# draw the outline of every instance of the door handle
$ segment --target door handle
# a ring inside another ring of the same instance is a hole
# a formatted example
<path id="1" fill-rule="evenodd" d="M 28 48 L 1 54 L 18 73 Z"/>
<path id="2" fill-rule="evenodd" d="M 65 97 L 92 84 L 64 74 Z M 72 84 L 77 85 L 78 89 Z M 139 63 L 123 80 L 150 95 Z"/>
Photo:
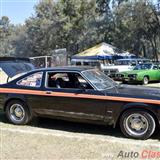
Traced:
<path id="1" fill-rule="evenodd" d="M 53 92 L 49 91 L 46 91 L 46 94 L 51 94 Z"/>

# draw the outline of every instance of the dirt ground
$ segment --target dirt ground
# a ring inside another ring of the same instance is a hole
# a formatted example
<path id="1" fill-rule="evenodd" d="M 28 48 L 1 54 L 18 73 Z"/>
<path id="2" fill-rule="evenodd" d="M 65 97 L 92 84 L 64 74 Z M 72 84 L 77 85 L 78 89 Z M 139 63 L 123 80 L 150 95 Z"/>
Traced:
<path id="1" fill-rule="evenodd" d="M 0 138 L 1 144 L 0 156 L 1 160 L 12 160 L 16 159 L 21 160 L 31 160 L 29 159 L 38 160 L 54 160 L 65 159 L 69 160 L 82 159 L 102 159 L 106 160 L 137 159 L 143 159 L 143 155 L 144 151 L 148 151 L 145 155 L 146 157 L 149 152 L 160 152 L 160 133 L 158 133 L 148 140 L 143 141 L 124 138 L 119 129 L 119 128 L 114 129 L 111 127 L 92 125 L 88 124 L 74 123 L 57 120 L 42 118 L 37 119 L 32 122 L 32 124 L 25 126 L 17 126 L 9 124 L 6 120 L 3 114 L 1 112 L 0 117 L 0 129 L 1 134 Z M 130 153 L 129 158 L 122 157 L 121 153 L 125 154 L 126 151 L 129 155 Z M 138 158 L 132 157 L 131 159 L 131 153 L 138 154 Z M 159 158 L 153 158 L 158 160 Z"/>

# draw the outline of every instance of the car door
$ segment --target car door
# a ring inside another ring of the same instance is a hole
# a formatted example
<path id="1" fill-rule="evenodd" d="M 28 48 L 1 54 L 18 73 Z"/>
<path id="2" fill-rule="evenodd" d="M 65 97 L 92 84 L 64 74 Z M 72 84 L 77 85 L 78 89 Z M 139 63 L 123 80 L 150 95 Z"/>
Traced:
<path id="1" fill-rule="evenodd" d="M 150 69 L 150 79 L 153 80 L 160 80 L 160 73 L 158 65 L 154 65 L 152 69 L 151 71 Z"/>
<path id="2" fill-rule="evenodd" d="M 156 80 L 159 81 L 160 81 L 160 65 L 157 65 Z"/>
<path id="3" fill-rule="evenodd" d="M 94 90 L 94 88 L 82 77 L 80 73 L 74 72 L 47 72 L 46 75 L 46 82 L 45 84 L 46 96 L 43 97 L 44 104 L 44 108 L 37 108 L 37 113 L 41 114 L 45 114 L 51 116 L 61 117 L 65 117 L 73 119 L 86 120 L 98 120 L 102 121 L 104 119 L 105 113 L 105 105 L 106 105 L 105 101 L 92 98 L 92 95 L 103 95 L 103 93 L 99 91 Z M 75 74 L 82 78 L 84 82 L 88 85 L 88 88 L 84 89 L 76 87 L 61 87 L 63 86 L 58 87 L 59 84 L 58 85 L 54 82 L 52 83 L 50 82 L 51 78 L 55 81 L 55 78 L 61 80 L 65 81 L 66 84 L 71 86 L 70 81 L 67 76 L 65 78 L 65 75 L 69 75 L 67 74 Z M 59 76 L 58 78 L 55 76 Z"/>

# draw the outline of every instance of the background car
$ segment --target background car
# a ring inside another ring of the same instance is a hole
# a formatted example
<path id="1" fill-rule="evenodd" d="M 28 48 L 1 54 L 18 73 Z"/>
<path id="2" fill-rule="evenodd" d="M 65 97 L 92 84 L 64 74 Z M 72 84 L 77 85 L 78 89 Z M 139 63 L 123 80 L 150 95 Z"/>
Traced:
<path id="1" fill-rule="evenodd" d="M 119 59 L 114 62 L 114 65 L 108 65 L 101 67 L 101 68 L 104 73 L 112 78 L 115 78 L 115 75 L 120 72 L 128 71 L 133 70 L 134 67 L 139 64 L 145 63 L 149 63 L 150 61 L 149 59 L 137 58 L 128 58 L 126 59 Z"/>
<path id="2" fill-rule="evenodd" d="M 159 64 L 145 63 L 147 64 L 140 64 L 135 67 L 132 71 L 121 72 L 116 74 L 116 80 L 122 81 L 124 83 L 128 82 L 141 83 L 145 85 L 147 85 L 149 82 L 154 81 L 160 81 L 160 68 Z"/>

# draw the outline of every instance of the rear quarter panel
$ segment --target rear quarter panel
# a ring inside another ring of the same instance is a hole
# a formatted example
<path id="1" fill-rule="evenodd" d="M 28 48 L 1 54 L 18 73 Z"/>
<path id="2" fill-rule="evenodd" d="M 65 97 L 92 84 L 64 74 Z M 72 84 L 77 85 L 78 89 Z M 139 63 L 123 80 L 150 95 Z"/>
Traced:
<path id="1" fill-rule="evenodd" d="M 4 103 L 6 96 L 5 94 L 1 94 L 0 92 L 0 110 L 3 110 L 4 104 Z"/>

